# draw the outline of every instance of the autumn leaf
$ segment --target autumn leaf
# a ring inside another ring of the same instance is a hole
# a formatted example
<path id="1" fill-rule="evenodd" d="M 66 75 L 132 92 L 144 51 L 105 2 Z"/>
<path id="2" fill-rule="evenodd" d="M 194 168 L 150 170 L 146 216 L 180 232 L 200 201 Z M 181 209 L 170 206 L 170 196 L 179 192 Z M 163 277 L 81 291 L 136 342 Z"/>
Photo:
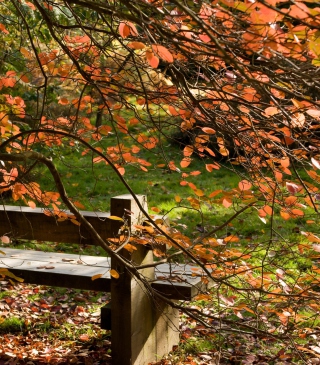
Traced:
<path id="1" fill-rule="evenodd" d="M 130 34 L 130 28 L 126 23 L 122 22 L 121 22 L 119 26 L 119 33 L 123 39 L 124 38 L 125 38 L 129 36 Z"/>
<path id="2" fill-rule="evenodd" d="M 86 334 L 82 334 L 79 336 L 79 340 L 82 342 L 86 342 L 90 340 L 90 337 Z"/>
<path id="3" fill-rule="evenodd" d="M 292 194 L 294 195 L 302 189 L 302 187 L 290 182 L 286 182 L 286 186 L 288 191 Z"/>
<path id="4" fill-rule="evenodd" d="M 238 186 L 241 191 L 245 191 L 251 189 L 252 185 L 249 181 L 245 180 L 243 180 L 239 182 L 238 185 Z"/>
<path id="5" fill-rule="evenodd" d="M 120 276 L 118 272 L 116 270 L 112 269 L 110 270 L 110 274 L 113 278 L 118 279 Z"/>
<path id="6" fill-rule="evenodd" d="M 173 63 L 174 60 L 172 55 L 169 50 L 165 47 L 161 45 L 155 44 L 156 45 L 152 45 L 152 49 L 154 53 L 155 53 L 163 60 L 169 63 Z"/>
<path id="7" fill-rule="evenodd" d="M 1 23 L 0 24 L 0 31 L 1 31 L 6 34 L 10 34 L 9 33 L 5 26 Z"/>
<path id="8" fill-rule="evenodd" d="M 102 277 L 104 275 L 102 274 L 96 274 L 92 276 L 91 279 L 93 281 L 98 279 Z"/>
<path id="9" fill-rule="evenodd" d="M 144 43 L 140 42 L 130 42 L 129 44 L 128 42 L 128 47 L 133 49 L 137 49 L 140 50 L 145 48 L 146 47 Z"/>
<path id="10" fill-rule="evenodd" d="M 123 218 L 116 216 L 109 216 L 108 219 L 119 221 L 123 221 L 122 222 L 124 221 Z"/>
<path id="11" fill-rule="evenodd" d="M 153 52 L 150 50 L 149 49 L 146 53 L 146 57 L 147 61 L 152 68 L 157 68 L 159 64 L 159 58 L 155 56 Z"/>
<path id="12" fill-rule="evenodd" d="M 60 100 L 58 102 L 59 104 L 64 105 L 68 105 L 69 104 L 69 100 L 66 98 L 60 98 Z"/>
<path id="13" fill-rule="evenodd" d="M 202 131 L 208 134 L 214 134 L 216 133 L 214 129 L 207 127 L 202 127 L 202 129 L 201 127 Z"/>
<path id="14" fill-rule="evenodd" d="M 11 242 L 9 237 L 7 236 L 4 236 L 0 237 L 1 242 L 5 244 L 9 244 Z"/>

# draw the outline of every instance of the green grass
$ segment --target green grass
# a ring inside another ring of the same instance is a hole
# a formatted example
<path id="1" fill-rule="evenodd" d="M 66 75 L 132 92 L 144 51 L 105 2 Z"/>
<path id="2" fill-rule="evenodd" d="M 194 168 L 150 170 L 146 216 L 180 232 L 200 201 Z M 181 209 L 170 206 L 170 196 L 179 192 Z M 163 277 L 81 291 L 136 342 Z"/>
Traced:
<path id="1" fill-rule="evenodd" d="M 21 318 L 13 317 L 9 317 L 11 318 L 0 318 L 0 333 L 9 333 L 20 332 L 24 331 L 26 327 L 25 325 L 25 321 Z"/>

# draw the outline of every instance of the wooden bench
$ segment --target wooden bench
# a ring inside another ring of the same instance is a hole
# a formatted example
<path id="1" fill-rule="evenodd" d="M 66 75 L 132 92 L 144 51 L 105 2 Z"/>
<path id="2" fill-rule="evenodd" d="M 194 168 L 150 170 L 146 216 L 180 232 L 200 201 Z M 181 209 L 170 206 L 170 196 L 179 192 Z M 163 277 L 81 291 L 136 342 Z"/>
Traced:
<path id="1" fill-rule="evenodd" d="M 111 329 L 112 341 L 112 357 L 114 365 L 143 365 L 157 360 L 170 351 L 179 341 L 179 314 L 177 309 L 172 307 L 164 300 L 157 298 L 138 280 L 117 260 L 112 258 L 71 254 L 0 248 L 6 255 L 0 258 L 0 268 L 7 268 L 27 283 L 107 292 L 111 292 L 111 304 L 101 308 L 101 328 Z M 22 239 L 55 242 L 85 244 L 96 244 L 95 239 L 80 226 L 76 225 L 69 220 L 58 222 L 55 217 L 46 215 L 41 208 L 32 209 L 28 207 L 2 206 L 0 210 L 0 236 L 6 235 L 14 239 Z M 199 276 L 194 276 L 194 267 L 162 264 L 155 267 L 149 267 L 139 270 L 139 274 L 148 281 L 156 292 L 171 300 L 191 300 L 204 286 Z M 131 195 L 121 195 L 111 199 L 110 213 L 92 212 L 81 212 L 103 239 L 116 237 L 122 222 L 107 218 L 111 216 L 122 217 L 125 211 L 133 212 L 128 225 L 133 229 L 135 224 L 141 224 L 143 218 L 136 202 Z M 121 254 L 137 265 L 153 263 L 153 251 L 142 245 L 137 245 L 137 250 L 132 253 L 123 249 Z M 138 196 L 140 202 L 146 210 L 146 196 Z M 109 275 L 111 269 L 115 269 L 119 275 L 117 279 Z M 95 275 L 102 275 L 97 280 L 91 280 Z"/>

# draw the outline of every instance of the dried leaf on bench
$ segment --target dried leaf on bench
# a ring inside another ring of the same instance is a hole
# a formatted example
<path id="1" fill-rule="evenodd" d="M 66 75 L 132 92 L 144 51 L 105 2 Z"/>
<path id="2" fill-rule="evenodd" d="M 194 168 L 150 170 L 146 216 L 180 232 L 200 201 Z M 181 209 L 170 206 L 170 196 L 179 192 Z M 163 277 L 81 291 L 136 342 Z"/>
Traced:
<path id="1" fill-rule="evenodd" d="M 69 262 L 76 261 L 74 259 L 64 258 L 61 260 L 64 262 Z"/>
<path id="2" fill-rule="evenodd" d="M 0 241 L 1 239 L 2 243 L 9 244 L 10 242 L 10 238 L 7 236 L 2 236 L 1 238 L 0 236 Z"/>
<path id="3" fill-rule="evenodd" d="M 102 277 L 104 275 L 102 274 L 95 274 L 97 275 L 93 275 L 91 278 L 92 282 L 93 281 Z"/>
<path id="4" fill-rule="evenodd" d="M 81 223 L 74 219 L 69 220 L 74 224 L 80 226 Z"/>
<path id="5" fill-rule="evenodd" d="M 119 274 L 116 270 L 112 269 L 110 270 L 110 274 L 113 278 L 118 279 L 120 275 Z"/>
<path id="6" fill-rule="evenodd" d="M 117 216 L 109 216 L 108 218 L 112 220 L 118 220 L 123 222 L 123 219 Z"/>

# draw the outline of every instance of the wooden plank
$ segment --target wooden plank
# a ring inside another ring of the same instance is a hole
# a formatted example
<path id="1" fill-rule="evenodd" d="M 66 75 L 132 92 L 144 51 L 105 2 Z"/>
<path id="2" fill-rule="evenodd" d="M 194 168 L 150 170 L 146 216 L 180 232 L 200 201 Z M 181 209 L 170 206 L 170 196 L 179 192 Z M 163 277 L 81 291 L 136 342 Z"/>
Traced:
<path id="1" fill-rule="evenodd" d="M 28 250 L 15 249 L 4 247 L 0 250 L 6 253 L 5 257 L 0 255 L 0 267 L 7 268 L 16 275 L 24 279 L 26 283 L 51 286 L 72 287 L 79 289 L 100 291 L 105 292 L 110 292 L 110 276 L 109 271 L 111 267 L 111 262 L 110 258 L 105 257 L 60 253 L 56 253 Z M 207 289 L 199 277 L 195 277 L 191 276 L 193 266 L 162 264 L 156 267 L 154 282 L 152 281 L 151 286 L 161 294 L 173 300 L 191 300 L 202 290 Z M 104 274 L 101 278 L 92 281 L 91 277 L 98 274 Z M 43 266 L 54 267 L 53 269 L 38 269 Z"/>
<path id="2" fill-rule="evenodd" d="M 45 209 L 39 208 L 32 209 L 28 207 L 6 206 L 0 206 L 0 236 L 7 235 L 14 239 L 21 239 L 68 243 L 91 244 L 98 244 L 95 240 L 83 227 L 76 225 L 69 220 L 58 222 L 55 216 L 48 216 L 43 213 Z M 103 239 L 112 238 L 116 236 L 122 223 L 108 219 L 111 213 L 81 211 L 81 212 Z M 67 210 L 66 214 L 71 214 Z"/>
<path id="3" fill-rule="evenodd" d="M 179 344 L 179 314 L 177 310 L 168 306 L 167 304 L 159 300 L 155 301 L 151 294 L 140 280 L 136 277 L 119 261 L 112 257 L 111 263 L 112 269 L 116 270 L 119 275 L 118 278 L 111 278 L 111 298 L 112 316 L 111 320 L 112 346 L 112 361 L 114 365 L 138 365 L 147 364 L 156 360 L 171 350 L 173 345 Z M 125 199 L 121 199 L 113 198 L 111 202 L 111 213 L 121 217 L 124 209 L 132 211 L 134 218 L 138 216 L 137 223 L 141 223 L 143 217 L 139 218 L 140 210 L 136 203 L 130 195 Z M 120 254 L 129 261 L 139 265 L 143 265 L 153 263 L 153 255 L 152 251 L 142 245 L 138 245 L 136 250 L 131 253 L 125 250 L 121 250 Z M 143 280 L 150 281 L 155 279 L 155 271 L 153 267 L 149 267 L 138 271 L 138 274 Z M 139 199 L 142 205 L 146 204 L 145 199 L 142 195 Z"/>

